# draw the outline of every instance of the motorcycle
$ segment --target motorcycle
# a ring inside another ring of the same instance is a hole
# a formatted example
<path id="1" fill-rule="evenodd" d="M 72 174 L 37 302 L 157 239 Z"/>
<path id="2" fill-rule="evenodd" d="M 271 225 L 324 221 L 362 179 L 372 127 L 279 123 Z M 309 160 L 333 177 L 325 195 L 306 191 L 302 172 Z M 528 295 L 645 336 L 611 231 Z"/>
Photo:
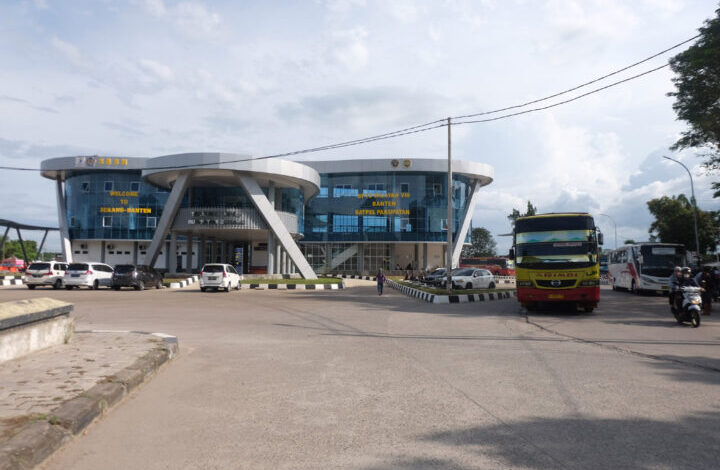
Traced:
<path id="1" fill-rule="evenodd" d="M 694 329 L 695 328 L 699 327 L 701 322 L 700 317 L 702 309 L 702 301 L 701 294 L 702 290 L 700 287 L 688 286 L 678 287 L 677 295 L 681 298 L 681 306 L 676 305 L 672 307 L 672 312 L 677 322 L 681 324 L 681 323 L 689 321 Z"/>

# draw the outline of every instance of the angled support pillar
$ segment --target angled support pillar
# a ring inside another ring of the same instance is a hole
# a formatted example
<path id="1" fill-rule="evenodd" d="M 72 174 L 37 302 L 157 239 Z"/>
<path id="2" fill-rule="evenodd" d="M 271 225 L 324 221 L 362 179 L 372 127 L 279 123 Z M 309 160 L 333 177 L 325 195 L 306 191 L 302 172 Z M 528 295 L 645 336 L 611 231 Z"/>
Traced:
<path id="1" fill-rule="evenodd" d="M 58 211 L 58 224 L 60 235 L 61 247 L 64 259 L 68 263 L 72 263 L 72 250 L 69 233 L 67 219 L 67 213 L 62 181 L 59 178 L 56 182 L 56 196 Z"/>
<path id="2" fill-rule="evenodd" d="M 296 264 L 301 275 L 306 279 L 317 279 L 317 276 L 287 229 L 277 214 L 274 207 L 269 201 L 258 184 L 252 177 L 240 174 L 238 178 L 241 184 L 251 199 L 254 205 L 267 224 L 292 261 Z"/>
<path id="3" fill-rule="evenodd" d="M 42 239 L 41 243 L 37 251 L 38 255 L 40 255 L 44 246 L 48 232 L 48 230 L 45 230 L 44 235 Z M 42 261 L 42 257 L 37 259 L 41 259 Z"/>
<path id="4" fill-rule="evenodd" d="M 1 241 L 0 242 L 0 257 L 4 258 L 4 245 L 6 241 L 8 233 L 11 227 L 7 226 Z"/>
<path id="5" fill-rule="evenodd" d="M 170 194 L 163 210 L 163 213 L 158 223 L 151 243 L 146 255 L 144 265 L 153 266 L 159 254 L 162 245 L 171 227 L 188 186 L 191 178 L 191 171 L 187 171 L 180 174 L 174 183 Z M 169 253 L 169 256 L 175 256 L 175 253 Z"/>
<path id="6" fill-rule="evenodd" d="M 453 268 L 458 267 L 463 244 L 472 220 L 472 215 L 476 204 L 479 198 L 481 184 L 477 181 L 473 181 L 472 194 L 464 211 L 460 228 L 456 234 L 453 244 L 452 264 Z"/>
<path id="7" fill-rule="evenodd" d="M 16 227 L 16 231 L 21 247 L 23 253 L 23 257 L 25 264 L 26 268 L 29 264 L 29 262 L 25 246 L 25 244 L 21 236 L 21 234 L 20 229 Z"/>
<path id="8" fill-rule="evenodd" d="M 177 232 L 171 232 L 170 237 L 168 256 L 169 258 L 169 265 L 168 272 L 174 273 L 178 273 L 177 258 Z"/>

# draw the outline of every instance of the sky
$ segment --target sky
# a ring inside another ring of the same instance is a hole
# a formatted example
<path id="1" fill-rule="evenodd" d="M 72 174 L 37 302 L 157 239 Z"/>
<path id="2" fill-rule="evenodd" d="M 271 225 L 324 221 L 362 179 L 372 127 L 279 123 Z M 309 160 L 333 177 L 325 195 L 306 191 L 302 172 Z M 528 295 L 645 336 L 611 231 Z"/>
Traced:
<path id="1" fill-rule="evenodd" d="M 69 155 L 156 156 L 181 152 L 215 151 L 264 156 L 370 136 L 448 117 L 496 109 L 543 97 L 609 73 L 692 37 L 719 6 L 716 0 L 483 0 L 429 1 L 318 0 L 312 1 L 28 0 L 0 2 L 0 165 L 38 167 L 43 159 Z M 625 239 L 646 240 L 652 220 L 646 202 L 664 195 L 689 194 L 689 177 L 679 165 L 662 159 L 663 154 L 682 161 L 692 170 L 699 208 L 718 211 L 720 199 L 713 199 L 710 184 L 720 176 L 705 174 L 697 151 L 670 152 L 669 148 L 687 127 L 672 111 L 672 70 L 665 69 L 556 108 L 497 121 L 453 127 L 452 158 L 481 162 L 494 166 L 494 182 L 483 188 L 472 225 L 490 229 L 502 253 L 510 246 L 508 214 L 532 201 L 539 211 L 589 211 L 606 235 L 606 248 L 614 247 L 614 225 L 620 245 Z M 0 218 L 31 224 L 58 225 L 53 183 L 36 173 L 3 171 L 0 180 Z M 298 161 L 355 158 L 447 158 L 447 130 L 443 129 L 298 157 Z M 614 78 L 621 79 L 664 64 L 679 48 Z M 49 236 L 48 248 L 59 249 L 59 239 Z"/>

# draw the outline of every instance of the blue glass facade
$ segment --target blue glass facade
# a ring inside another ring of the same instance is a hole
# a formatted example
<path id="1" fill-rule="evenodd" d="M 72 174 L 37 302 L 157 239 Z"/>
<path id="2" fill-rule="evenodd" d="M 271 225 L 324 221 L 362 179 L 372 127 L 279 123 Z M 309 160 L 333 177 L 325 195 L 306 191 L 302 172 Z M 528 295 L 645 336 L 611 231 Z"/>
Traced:
<path id="1" fill-rule="evenodd" d="M 369 172 L 360 174 L 321 174 L 321 192 L 307 204 L 304 242 L 445 242 L 447 235 L 447 173 L 387 172 Z M 472 187 L 470 179 L 462 175 L 453 175 L 453 233 L 458 231 L 466 205 L 470 202 Z"/>
<path id="2" fill-rule="evenodd" d="M 71 239 L 117 239 L 144 240 L 152 238 L 169 193 L 142 180 L 140 171 L 126 171 L 119 171 L 74 173 L 65 180 L 65 197 L 67 208 L 67 221 Z"/>

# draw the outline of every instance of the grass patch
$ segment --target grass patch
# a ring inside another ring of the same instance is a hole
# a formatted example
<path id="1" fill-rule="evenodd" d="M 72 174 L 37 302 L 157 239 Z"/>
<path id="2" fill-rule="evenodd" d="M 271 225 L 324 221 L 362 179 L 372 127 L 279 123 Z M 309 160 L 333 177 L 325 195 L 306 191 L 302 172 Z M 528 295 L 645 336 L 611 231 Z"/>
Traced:
<path id="1" fill-rule="evenodd" d="M 438 295 L 448 295 L 448 291 L 444 288 L 430 287 L 423 285 L 419 286 L 409 282 L 398 280 L 397 283 L 408 287 L 420 290 L 427 293 Z M 506 292 L 513 289 L 496 289 L 452 289 L 449 294 L 450 295 L 484 294 L 490 293 Z"/>
<path id="2" fill-rule="evenodd" d="M 259 279 L 250 279 L 240 280 L 241 284 L 311 284 L 338 284 L 342 283 L 342 279 L 334 278 L 319 278 L 314 280 L 308 279 L 267 279 L 261 278 Z"/>

